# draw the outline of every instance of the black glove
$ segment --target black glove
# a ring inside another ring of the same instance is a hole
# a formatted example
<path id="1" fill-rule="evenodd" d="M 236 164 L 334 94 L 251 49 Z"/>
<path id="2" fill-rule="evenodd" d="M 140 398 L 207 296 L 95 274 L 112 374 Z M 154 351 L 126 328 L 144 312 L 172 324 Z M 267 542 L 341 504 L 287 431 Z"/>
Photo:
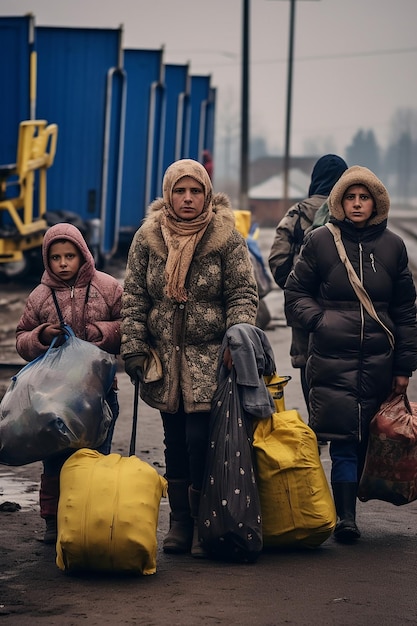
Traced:
<path id="1" fill-rule="evenodd" d="M 125 371 L 129 376 L 133 384 L 143 381 L 143 375 L 144 365 L 147 358 L 147 354 L 137 354 L 135 355 L 131 355 L 125 358 Z"/>

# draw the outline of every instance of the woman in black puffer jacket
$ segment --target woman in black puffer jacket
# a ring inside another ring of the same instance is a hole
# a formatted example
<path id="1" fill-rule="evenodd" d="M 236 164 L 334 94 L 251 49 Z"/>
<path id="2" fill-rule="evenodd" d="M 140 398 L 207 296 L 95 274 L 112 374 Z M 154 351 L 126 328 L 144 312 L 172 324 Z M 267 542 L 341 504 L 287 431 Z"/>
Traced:
<path id="1" fill-rule="evenodd" d="M 306 374 L 310 389 L 310 424 L 319 439 L 329 440 L 332 464 L 331 481 L 338 519 L 335 534 L 336 539 L 346 542 L 359 538 L 360 534 L 355 521 L 357 485 L 362 471 L 368 437 L 369 423 L 381 404 L 391 392 L 402 393 L 406 391 L 409 378 L 417 367 L 416 293 L 403 240 L 386 227 L 390 201 L 386 189 L 379 179 L 365 167 L 354 166 L 348 169 L 334 186 L 329 197 L 330 222 L 339 227 L 347 255 L 368 293 L 381 320 L 393 332 L 396 347 L 391 348 L 387 332 L 365 310 L 360 304 L 336 249 L 332 233 L 325 225 L 307 235 L 301 255 L 287 281 L 285 288 L 285 309 L 288 325 L 307 329 L 311 332 Z"/>

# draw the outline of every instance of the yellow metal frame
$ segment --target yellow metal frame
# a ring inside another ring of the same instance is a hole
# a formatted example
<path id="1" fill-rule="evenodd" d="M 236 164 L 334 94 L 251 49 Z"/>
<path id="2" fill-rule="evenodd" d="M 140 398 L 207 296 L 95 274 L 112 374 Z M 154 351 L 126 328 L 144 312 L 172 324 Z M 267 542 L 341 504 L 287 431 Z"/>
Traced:
<path id="1" fill-rule="evenodd" d="M 10 183 L 3 183 L 2 196 L 6 193 L 9 186 L 17 187 L 18 193 L 15 197 L 4 197 L 0 198 L 0 211 L 8 212 L 16 230 L 10 237 L 0 237 L 0 263 L 21 261 L 23 257 L 23 251 L 41 245 L 47 226 L 44 216 L 46 212 L 46 171 L 53 163 L 56 150 L 58 128 L 56 124 L 47 125 L 46 120 L 30 120 L 21 122 L 19 126 L 19 133 L 16 166 L 12 173 L 18 179 Z M 39 192 L 38 191 L 39 208 L 37 217 L 33 213 L 35 181 L 37 176 Z"/>

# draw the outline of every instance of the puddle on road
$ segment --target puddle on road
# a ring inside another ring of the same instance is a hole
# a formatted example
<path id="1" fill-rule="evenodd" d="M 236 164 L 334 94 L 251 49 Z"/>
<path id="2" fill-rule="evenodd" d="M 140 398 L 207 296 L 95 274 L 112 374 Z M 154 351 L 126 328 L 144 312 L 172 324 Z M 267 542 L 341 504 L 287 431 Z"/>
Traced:
<path id="1" fill-rule="evenodd" d="M 33 508 L 35 506 L 39 506 L 39 482 L 32 481 L 18 476 L 9 470 L 10 469 L 0 467 L 0 504 L 7 501 L 8 502 L 18 503 L 21 507 L 23 509 Z"/>

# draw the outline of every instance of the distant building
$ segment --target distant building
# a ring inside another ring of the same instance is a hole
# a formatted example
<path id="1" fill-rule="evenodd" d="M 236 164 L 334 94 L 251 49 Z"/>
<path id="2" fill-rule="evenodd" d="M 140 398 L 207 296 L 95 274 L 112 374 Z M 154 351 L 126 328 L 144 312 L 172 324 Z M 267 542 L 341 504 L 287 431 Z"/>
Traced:
<path id="1" fill-rule="evenodd" d="M 265 156 L 250 162 L 250 185 L 252 186 L 257 185 L 262 182 L 275 175 L 283 172 L 284 164 L 284 156 Z M 290 158 L 290 168 L 295 168 L 301 170 L 310 177 L 314 166 L 316 162 L 321 155 L 317 156 L 294 156 Z"/>
<path id="2" fill-rule="evenodd" d="M 311 180 L 311 174 L 318 157 L 291 157 L 288 181 L 288 199 L 285 203 L 283 199 L 284 192 L 283 157 L 263 157 L 251 163 L 250 174 L 251 186 L 248 193 L 249 197 L 249 207 L 252 213 L 252 222 L 256 222 L 261 226 L 267 227 L 276 226 L 290 206 L 308 196 L 308 191 Z"/>

